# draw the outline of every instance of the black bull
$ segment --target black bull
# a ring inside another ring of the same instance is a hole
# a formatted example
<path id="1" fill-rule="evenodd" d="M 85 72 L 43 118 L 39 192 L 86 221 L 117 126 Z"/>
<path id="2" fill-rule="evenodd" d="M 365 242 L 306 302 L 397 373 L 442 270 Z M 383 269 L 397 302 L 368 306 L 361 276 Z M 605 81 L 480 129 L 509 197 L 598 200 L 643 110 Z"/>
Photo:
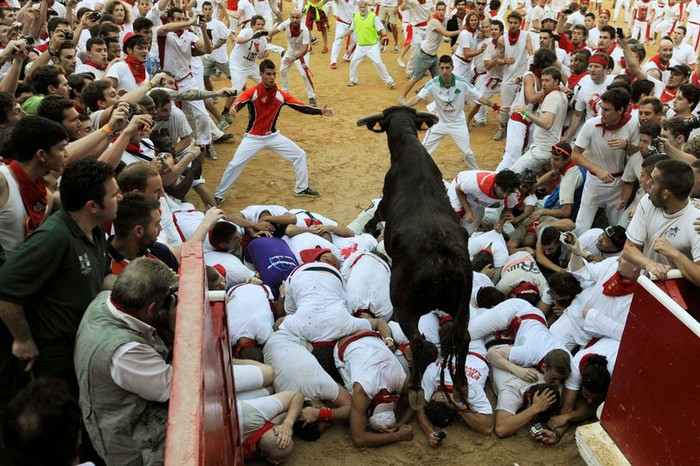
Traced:
<path id="1" fill-rule="evenodd" d="M 470 339 L 468 330 L 470 297 L 472 286 L 472 270 L 467 248 L 468 238 L 448 200 L 440 171 L 417 137 L 417 128 L 433 126 L 438 117 L 406 107 L 391 107 L 378 114 L 363 118 L 356 123 L 376 132 L 386 132 L 391 156 L 391 165 L 385 177 L 382 198 L 374 217 L 364 228 L 372 232 L 380 220 L 386 221 L 384 236 L 385 247 L 392 260 L 390 295 L 396 319 L 410 339 L 414 358 L 410 378 L 409 400 L 413 409 L 418 409 L 425 405 L 420 381 L 425 368 L 435 360 L 434 346 L 430 356 L 432 345 L 423 340 L 418 331 L 418 321 L 422 315 L 438 308 L 454 317 L 451 344 L 442 344 L 443 368 L 448 367 L 461 400 L 466 404 L 468 394 L 465 367 Z M 456 354 L 456 365 L 446 363 Z"/>

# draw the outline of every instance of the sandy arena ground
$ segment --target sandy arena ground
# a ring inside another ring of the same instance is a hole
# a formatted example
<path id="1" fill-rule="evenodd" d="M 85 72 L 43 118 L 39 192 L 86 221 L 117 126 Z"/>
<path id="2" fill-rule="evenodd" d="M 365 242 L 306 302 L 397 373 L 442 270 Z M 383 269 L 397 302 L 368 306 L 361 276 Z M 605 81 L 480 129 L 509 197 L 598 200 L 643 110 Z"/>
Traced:
<path id="1" fill-rule="evenodd" d="M 294 176 L 291 164 L 272 152 L 265 151 L 255 156 L 227 196 L 222 208 L 230 214 L 252 204 L 278 204 L 291 208 L 302 208 L 321 213 L 343 224 L 348 223 L 375 198 L 380 197 L 385 173 L 389 165 L 389 155 L 386 136 L 356 126 L 357 119 L 395 105 L 406 79 L 405 70 L 397 65 L 398 54 L 392 53 L 393 40 L 382 57 L 397 85 L 397 89 L 391 91 L 380 79 L 368 58 L 359 67 L 359 84 L 351 88 L 346 86 L 349 76 L 349 63 L 340 60 L 336 71 L 329 68 L 329 55 L 321 53 L 322 44 L 320 33 L 315 33 L 320 42 L 313 48 L 310 66 L 313 73 L 319 106 L 328 106 L 336 112 L 333 118 L 304 115 L 284 107 L 276 128 L 306 151 L 310 176 L 310 185 L 322 194 L 318 199 L 297 198 L 292 196 Z M 485 437 L 472 431 L 463 423 L 456 422 L 447 429 L 448 437 L 438 449 L 431 449 L 414 421 L 414 440 L 374 449 L 358 449 L 353 446 L 347 428 L 343 426 L 333 426 L 315 443 L 295 441 L 295 450 L 288 465 L 357 465 L 361 464 L 396 465 L 438 464 L 523 466 L 542 465 L 584 465 L 579 456 L 572 431 L 566 434 L 558 446 L 546 447 L 532 441 L 524 429 L 511 438 L 500 440 L 494 435 Z M 471 144 L 481 169 L 494 169 L 500 160 L 504 143 L 490 140 L 498 127 L 498 115 L 489 109 L 488 126 L 480 128 L 470 128 Z M 248 120 L 247 110 L 243 110 L 226 132 L 235 134 L 235 138 L 227 143 L 216 146 L 220 159 L 216 161 L 206 160 L 204 172 L 207 183 L 213 191 L 240 141 Z M 450 139 L 445 139 L 433 156 L 445 179 L 450 179 L 466 167 L 461 153 Z M 296 69 L 290 71 L 290 91 L 297 99 L 307 102 L 305 89 Z M 228 87 L 231 83 L 224 77 L 213 82 L 217 88 Z M 280 33 L 272 42 L 285 46 L 284 38 Z M 439 53 L 449 53 L 449 47 L 443 43 Z M 334 19 L 332 17 L 329 41 L 333 38 Z M 279 64 L 280 58 L 274 54 L 271 59 Z"/>

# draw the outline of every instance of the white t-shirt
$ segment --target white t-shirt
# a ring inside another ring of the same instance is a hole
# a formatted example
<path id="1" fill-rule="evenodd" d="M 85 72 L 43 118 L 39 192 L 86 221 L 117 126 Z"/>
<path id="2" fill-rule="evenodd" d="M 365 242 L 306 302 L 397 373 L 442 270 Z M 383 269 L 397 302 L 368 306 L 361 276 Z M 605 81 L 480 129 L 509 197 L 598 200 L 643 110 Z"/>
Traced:
<path id="1" fill-rule="evenodd" d="M 167 121 L 154 121 L 152 131 L 158 133 L 165 130 L 168 134 L 175 145 L 182 139 L 192 135 L 193 131 L 184 112 L 173 105 L 170 117 Z M 179 153 L 174 155 L 179 156 Z"/>
<path id="2" fill-rule="evenodd" d="M 387 263 L 377 256 L 369 252 L 359 252 L 350 256 L 343 264 L 341 272 L 345 281 L 349 308 L 352 313 L 360 309 L 368 309 L 375 317 L 389 320 L 393 312 L 389 291 L 389 287 L 391 271 Z"/>
<path id="3" fill-rule="evenodd" d="M 284 236 L 283 239 L 288 245 L 300 264 L 303 262 L 300 255 L 301 250 L 312 249 L 317 247 L 330 249 L 333 255 L 335 255 L 342 264 L 345 260 L 340 250 L 335 245 L 324 238 L 313 233 L 307 232 L 296 235 L 292 237 Z"/>
<path id="4" fill-rule="evenodd" d="M 673 60 L 679 64 L 694 65 L 697 60 L 697 56 L 692 46 L 685 42 L 683 42 L 679 45 L 673 48 Z"/>
<path id="5" fill-rule="evenodd" d="M 242 283 L 229 289 L 227 293 L 227 321 L 230 338 L 233 345 L 239 339 L 243 337 L 256 341 L 258 345 L 264 345 L 271 334 L 274 321 L 274 316 L 271 309 L 272 292 L 268 286 L 248 283 Z"/>
<path id="6" fill-rule="evenodd" d="M 678 250 L 694 262 L 700 261 L 700 236 L 695 232 L 693 223 L 700 215 L 700 210 L 694 207 L 691 202 L 677 213 L 670 215 L 666 214 L 662 208 L 658 208 L 653 205 L 648 194 L 640 201 L 627 231 L 627 238 L 636 245 L 644 245 L 643 254 L 658 263 L 674 265 L 668 258 L 654 251 L 654 244 L 656 239 L 664 237 Z"/>
<path id="7" fill-rule="evenodd" d="M 465 101 L 472 102 L 480 99 L 482 95 L 475 87 L 464 78 L 453 74 L 453 81 L 448 88 L 444 85 L 440 76 L 433 78 L 421 88 L 418 94 L 423 100 L 431 96 L 435 103 L 435 110 L 439 118 L 439 123 L 446 124 L 453 124 L 461 126 L 466 126 L 466 119 L 464 109 Z"/>
<path id="8" fill-rule="evenodd" d="M 574 357 L 571 366 L 571 375 L 566 381 L 565 388 L 576 391 L 580 389 L 582 380 L 580 367 L 582 359 L 588 355 L 595 354 L 605 356 L 607 360 L 607 366 L 608 372 L 612 375 L 614 369 L 619 348 L 620 342 L 609 338 L 602 338 L 588 348 L 582 348 Z"/>
<path id="9" fill-rule="evenodd" d="M 230 31 L 223 22 L 213 18 L 212 20 L 207 23 L 207 33 L 213 45 L 221 39 L 226 38 L 231 34 Z M 209 54 L 205 55 L 205 57 L 213 61 L 220 63 L 228 62 L 227 49 L 226 42 L 216 49 L 215 49 Z"/>
<path id="10" fill-rule="evenodd" d="M 276 29 L 280 31 L 284 31 L 287 39 L 287 53 L 299 54 L 305 45 L 310 45 L 310 34 L 308 29 L 302 22 L 300 25 L 300 33 L 295 37 L 292 36 L 289 19 L 288 19 L 277 25 Z"/>
<path id="11" fill-rule="evenodd" d="M 185 31 L 179 36 L 174 32 L 170 32 L 166 35 L 165 42 L 165 50 L 164 69 L 173 73 L 177 80 L 181 80 L 191 73 L 192 49 L 192 44 L 196 43 L 199 39 L 195 34 L 189 31 Z"/>
<path id="12" fill-rule="evenodd" d="M 247 207 L 240 212 L 247 221 L 256 222 L 260 219 L 260 215 L 267 210 L 271 216 L 281 216 L 285 215 L 288 211 L 285 207 L 278 205 L 252 205 Z"/>
<path id="13" fill-rule="evenodd" d="M 83 63 L 76 65 L 75 74 L 84 73 L 93 73 L 96 79 L 103 79 L 105 76 L 105 71 L 96 68 L 90 65 Z"/>
<path id="14" fill-rule="evenodd" d="M 577 166 L 573 166 L 564 173 L 560 180 L 559 188 L 559 204 L 561 205 L 574 204 L 576 189 L 582 185 L 583 181 L 583 177 L 580 170 Z"/>
<path id="15" fill-rule="evenodd" d="M 607 75 L 603 82 L 599 84 L 595 84 L 589 75 L 582 77 L 578 84 L 578 90 L 576 96 L 575 109 L 580 112 L 585 110 L 587 119 L 593 118 L 599 116 L 600 112 L 600 99 L 602 95 L 606 90 L 608 85 L 613 81 L 613 75 Z"/>
<path id="16" fill-rule="evenodd" d="M 240 67 L 241 70 L 253 69 L 257 69 L 256 61 L 260 55 L 265 51 L 267 44 L 267 39 L 263 36 L 256 39 L 252 39 L 242 43 L 235 43 L 229 58 L 230 66 Z M 246 27 L 240 31 L 237 38 L 241 39 L 253 37 L 254 32 L 252 28 Z"/>
<path id="17" fill-rule="evenodd" d="M 209 251 L 204 254 L 204 263 L 211 266 L 220 265 L 226 270 L 226 288 L 228 289 L 236 285 L 244 282 L 248 279 L 254 276 L 254 272 L 248 268 L 235 256 L 229 253 L 217 251 Z"/>
<path id="18" fill-rule="evenodd" d="M 105 77 L 114 78 L 117 80 L 117 86 L 114 87 L 118 91 L 124 91 L 128 92 L 137 89 L 139 86 L 148 82 L 150 78 L 147 71 L 145 80 L 141 83 L 137 83 L 133 75 L 129 66 L 126 62 L 117 62 L 110 67 Z"/>
<path id="19" fill-rule="evenodd" d="M 491 230 L 483 233 L 475 232 L 469 239 L 468 249 L 471 257 L 472 258 L 482 251 L 490 247 L 493 256 L 494 268 L 503 267 L 506 263 L 508 259 L 508 251 L 506 241 L 502 234 L 494 230 Z"/>
<path id="20" fill-rule="evenodd" d="M 575 145 L 583 149 L 588 149 L 588 153 L 587 158 L 595 164 L 613 174 L 619 173 L 623 173 L 627 159 L 627 155 L 623 149 L 611 149 L 607 141 L 613 139 L 623 139 L 634 145 L 638 145 L 639 141 L 639 124 L 637 119 L 632 118 L 624 125 L 618 129 L 614 130 L 604 130 L 600 116 L 586 121 L 578 134 Z M 593 178 L 588 175 L 587 180 Z"/>
<path id="21" fill-rule="evenodd" d="M 475 213 L 479 212 L 483 212 L 486 207 L 495 208 L 503 207 L 510 208 L 517 204 L 517 196 L 513 193 L 506 199 L 500 199 L 495 197 L 495 172 L 490 172 L 478 170 L 467 170 L 459 173 L 451 182 L 447 192 L 451 204 L 456 212 L 462 211 L 462 207 L 456 193 L 457 186 L 466 195 L 467 201 L 470 207 Z"/>
<path id="22" fill-rule="evenodd" d="M 501 278 L 495 287 L 508 296 L 513 289 L 522 282 L 528 282 L 534 284 L 538 288 L 540 296 L 542 296 L 546 287 L 546 279 L 542 273 L 532 255 L 525 251 L 518 251 L 508 257 L 506 263 L 503 267 L 501 274 Z"/>
<path id="23" fill-rule="evenodd" d="M 540 127 L 534 124 L 533 143 L 534 145 L 544 150 L 549 151 L 551 146 L 559 142 L 564 124 L 567 114 L 568 101 L 566 96 L 563 92 L 553 91 L 546 96 L 538 111 L 539 116 L 543 116 L 544 113 L 551 113 L 555 116 L 552 125 L 549 130 Z"/>

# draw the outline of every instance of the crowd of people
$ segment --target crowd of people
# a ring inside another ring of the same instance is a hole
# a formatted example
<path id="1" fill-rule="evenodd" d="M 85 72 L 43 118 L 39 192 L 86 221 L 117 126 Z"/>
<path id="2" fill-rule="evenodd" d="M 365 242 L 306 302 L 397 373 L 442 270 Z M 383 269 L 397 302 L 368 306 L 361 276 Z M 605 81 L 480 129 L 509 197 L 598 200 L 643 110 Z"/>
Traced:
<path id="1" fill-rule="evenodd" d="M 163 464 L 182 244 L 202 244 L 209 290 L 225 290 L 243 454 L 279 464 L 292 454 L 294 438 L 315 441 L 330 423 L 347 424 L 355 446 L 372 447 L 414 439 L 412 418 L 430 446 L 437 448 L 447 439 L 446 427 L 459 418 L 477 433 L 507 437 L 528 426 L 535 441 L 552 446 L 575 424 L 592 418 L 607 394 L 637 278 L 644 272 L 662 280 L 672 268 L 695 286 L 700 285 L 700 208 L 700 120 L 696 115 L 700 94 L 696 64 L 700 27 L 700 2 L 616 1 L 613 21 L 624 11 L 626 27 L 610 26 L 611 13 L 598 2 L 463 0 L 429 2 L 418 0 L 296 0 L 287 15 L 279 1 L 104 1 L 0 2 L 0 412 L 3 419 L 0 464 Z M 435 357 L 422 374 L 423 408 L 413 412 L 406 400 L 413 361 L 409 339 L 394 319 L 390 297 L 391 257 L 383 250 L 383 231 L 364 231 L 379 198 L 346 227 L 329 218 L 338 213 L 256 204 L 228 214 L 220 208 L 250 159 L 267 148 L 292 163 L 295 174 L 294 196 L 312 198 L 322 195 L 310 185 L 305 151 L 275 128 L 283 106 L 308 115 L 333 117 L 334 110 L 319 105 L 308 57 L 317 42 L 315 26 L 331 70 L 339 70 L 339 57 L 349 63 L 348 87 L 360 86 L 359 65 L 367 56 L 390 90 L 398 85 L 382 61 L 392 53 L 407 76 L 397 104 L 414 108 L 426 100 L 439 121 L 426 132 L 422 143 L 430 155 L 447 135 L 464 155 L 465 169 L 445 182 L 446 196 L 467 233 L 473 270 L 469 354 L 465 370 L 470 382 L 466 404 L 454 393 L 448 372 L 442 381 L 441 343 L 454 331 L 451 317 L 437 308 L 420 319 L 419 329 Z M 205 158 L 219 159 L 214 145 L 232 139 L 229 124 L 245 108 L 249 116 L 246 130 L 215 190 L 201 177 Z M 481 170 L 468 132 L 485 131 L 490 107 L 499 122 L 493 141 L 503 141 L 503 155 L 495 171 Z M 298 70 L 307 94 L 307 104 L 288 93 L 292 64 Z M 211 80 L 218 75 L 231 80 L 231 87 L 215 91 Z M 335 16 L 333 40 L 329 44 L 331 10 Z M 286 36 L 284 47 L 271 41 L 277 34 Z"/>

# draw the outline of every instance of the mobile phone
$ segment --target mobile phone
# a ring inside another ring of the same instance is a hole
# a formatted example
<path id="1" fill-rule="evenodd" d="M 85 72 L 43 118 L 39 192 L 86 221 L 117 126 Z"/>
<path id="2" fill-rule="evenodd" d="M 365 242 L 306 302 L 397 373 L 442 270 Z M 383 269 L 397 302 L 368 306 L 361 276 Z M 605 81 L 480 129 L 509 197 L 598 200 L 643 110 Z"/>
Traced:
<path id="1" fill-rule="evenodd" d="M 531 427 L 530 431 L 533 436 L 535 436 L 539 434 L 543 429 L 543 427 L 541 423 L 537 423 Z"/>
<path id="2" fill-rule="evenodd" d="M 571 15 L 573 12 L 574 11 L 570 9 L 567 9 L 563 10 L 563 12 L 565 15 Z"/>
<path id="3" fill-rule="evenodd" d="M 624 38 L 625 36 L 624 32 L 622 28 L 618 27 L 616 30 L 617 37 Z"/>
<path id="4" fill-rule="evenodd" d="M 94 11 L 96 12 L 92 12 L 89 16 L 89 19 L 92 21 L 99 21 L 101 18 L 101 13 L 98 11 Z"/>
<path id="5" fill-rule="evenodd" d="M 204 22 L 205 20 L 204 21 L 204 16 L 202 15 L 198 15 L 198 18 L 199 22 Z"/>

